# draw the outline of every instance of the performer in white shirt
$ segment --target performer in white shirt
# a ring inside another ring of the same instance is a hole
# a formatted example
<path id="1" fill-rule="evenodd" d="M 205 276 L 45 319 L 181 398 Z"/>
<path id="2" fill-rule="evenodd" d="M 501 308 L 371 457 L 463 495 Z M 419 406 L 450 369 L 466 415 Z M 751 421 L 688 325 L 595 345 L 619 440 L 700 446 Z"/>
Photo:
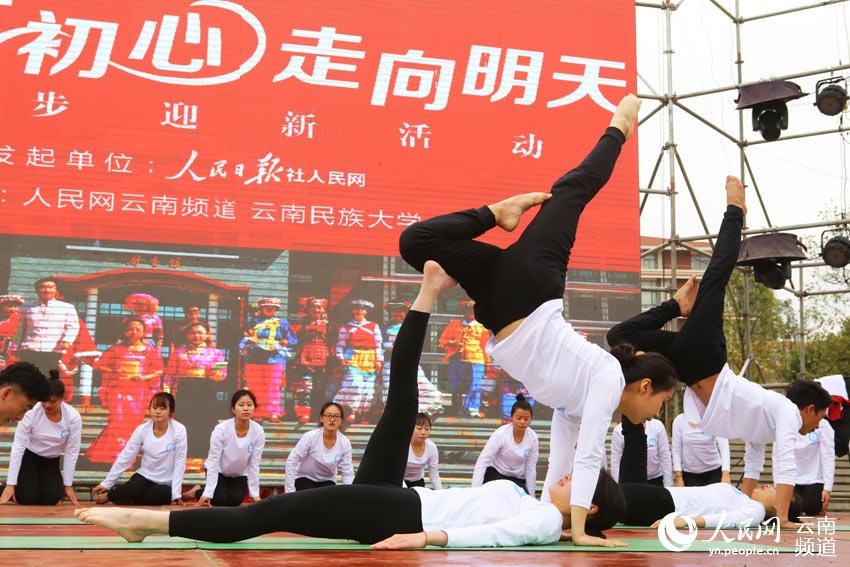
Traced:
<path id="1" fill-rule="evenodd" d="M 640 425 L 630 427 L 626 424 L 620 474 L 621 486 L 627 502 L 627 509 L 622 522 L 631 525 L 657 527 L 662 518 L 672 513 L 677 514 L 674 522 L 677 527 L 686 527 L 686 520 L 677 516 L 690 516 L 695 522 L 697 527 L 737 528 L 757 525 L 767 518 L 775 517 L 777 495 L 774 486 L 763 486 L 754 490 L 751 497 L 727 483 L 719 483 L 690 487 L 661 487 L 647 483 L 647 450 L 644 428 Z M 795 499 L 790 508 L 789 515 L 796 522 L 800 513 L 799 499 Z"/>
<path id="2" fill-rule="evenodd" d="M 419 412 L 417 416 L 408 454 L 407 463 L 404 475 L 404 483 L 408 488 L 419 487 L 425 487 L 424 473 L 426 465 L 433 490 L 442 490 L 442 481 L 439 475 L 439 452 L 435 443 L 429 439 L 432 426 L 431 418 L 428 414 Z M 421 381 L 417 380 L 420 385 Z"/>
<path id="3" fill-rule="evenodd" d="M 231 542 L 279 531 L 315 537 L 346 539 L 372 544 L 375 549 L 417 548 L 427 545 L 450 546 L 506 546 L 553 543 L 560 538 L 565 520 L 569 519 L 571 482 L 568 474 L 550 489 L 551 503 L 538 502 L 510 481 L 496 481 L 477 488 L 456 488 L 436 491 L 421 487 L 406 489 L 401 486 L 418 404 L 417 372 L 431 309 L 440 290 L 456 284 L 435 262 L 426 264 L 422 287 L 398 334 L 394 347 L 389 390 L 386 407 L 369 441 L 353 484 L 333 486 L 275 496 L 245 507 L 167 512 L 123 509 L 79 509 L 74 513 L 79 519 L 111 529 L 129 541 L 141 541 L 148 535 L 158 533 L 216 542 Z M 624 510 L 622 492 L 608 491 L 591 507 L 589 519 L 599 516 L 599 529 L 606 529 L 618 521 Z M 334 510 L 356 511 L 357 521 L 341 521 Z"/>
<path id="4" fill-rule="evenodd" d="M 246 494 L 255 502 L 260 500 L 259 472 L 265 440 L 263 427 L 252 419 L 256 405 L 256 399 L 253 393 L 248 390 L 237 390 L 231 398 L 231 407 L 234 418 L 219 423 L 214 429 L 210 438 L 210 450 L 205 462 L 206 474 L 206 485 L 195 506 L 239 506 L 245 498 Z"/>
<path id="5" fill-rule="evenodd" d="M 663 423 L 655 418 L 643 423 L 646 431 L 647 451 L 647 483 L 659 486 L 674 486 L 673 468 L 667 434 Z M 623 452 L 624 439 L 621 422 L 613 430 L 611 440 L 611 474 L 614 479 L 619 481 L 620 464 Z"/>
<path id="6" fill-rule="evenodd" d="M 730 483 L 730 454 L 729 443 L 727 439 L 708 434 L 687 420 L 684 414 L 680 414 L 674 419 L 672 427 L 672 451 L 673 469 L 675 486 L 702 486 L 721 482 Z"/>
<path id="7" fill-rule="evenodd" d="M 63 402 L 65 386 L 58 377 L 58 371 L 54 370 L 56 376 L 50 380 L 50 398 L 30 409 L 16 427 L 9 463 L 6 486 L 0 495 L 0 505 L 13 500 L 19 504 L 38 505 L 55 505 L 66 495 L 73 504 L 78 504 L 73 485 L 74 474 L 81 444 L 82 420 L 77 410 Z M 63 462 L 60 470 L 60 457 Z"/>
<path id="8" fill-rule="evenodd" d="M 80 329 L 79 317 L 74 306 L 69 303 L 57 300 L 58 290 L 56 281 L 52 278 L 41 278 L 34 283 L 34 288 L 38 295 L 38 301 L 26 305 L 20 309 L 20 327 L 22 339 L 15 356 L 20 360 L 33 363 L 46 374 L 52 369 L 58 368 L 61 355 L 69 349 L 74 342 Z"/>
<path id="9" fill-rule="evenodd" d="M 778 497 L 777 509 L 781 527 L 794 527 L 787 517 L 796 478 L 794 452 L 797 436 L 816 429 L 825 412 L 819 405 L 797 406 L 777 393 L 767 390 L 732 371 L 728 365 L 723 323 L 726 287 L 738 257 L 746 208 L 743 183 L 735 177 L 726 176 L 727 208 L 715 243 L 714 252 L 697 290 L 695 277 L 690 278 L 676 293 L 672 299 L 615 326 L 608 333 L 608 344 L 628 343 L 642 350 L 662 353 L 672 361 L 679 376 L 688 386 L 684 395 L 684 412 L 688 420 L 709 434 L 727 438 L 740 438 L 747 441 L 743 490 L 748 496 L 755 488 L 763 462 L 765 444 L 773 441 L 774 476 Z M 685 324 L 679 332 L 661 330 L 667 322 L 679 316 L 688 317 Z"/>
<path id="10" fill-rule="evenodd" d="M 634 130 L 640 102 L 633 94 L 622 98 L 605 133 L 582 163 L 556 181 L 549 193 L 529 193 L 487 206 L 440 216 L 410 225 L 400 236 L 400 255 L 414 268 L 421 271 L 426 260 L 438 261 L 475 302 L 475 318 L 494 334 L 489 344 L 494 363 L 524 385 L 535 399 L 556 409 L 552 419 L 549 464 L 541 498 L 547 500 L 550 488 L 572 470 L 573 477 L 571 530 L 573 541 L 579 545 L 624 545 L 620 542 L 590 537 L 586 532 L 586 520 L 595 490 L 602 490 L 600 471 L 606 459 L 605 442 L 613 413 L 620 412 L 639 422 L 658 414 L 662 403 L 673 395 L 677 383 L 674 370 L 666 358 L 655 353 L 638 354 L 630 347 L 615 348 L 610 354 L 579 335 L 563 317 L 566 269 L 582 211 L 610 178 L 622 146 Z M 524 212 L 540 204 L 540 209 L 517 241 L 504 250 L 474 239 L 497 226 L 507 231 L 515 230 Z"/>
<path id="11" fill-rule="evenodd" d="M 827 512 L 835 474 L 835 434 L 833 428 L 826 420 L 822 420 L 818 429 L 798 437 L 795 451 L 797 463 L 797 481 L 794 491 L 802 500 L 802 510 L 804 515 L 809 516 L 819 515 Z"/>
<path id="12" fill-rule="evenodd" d="M 344 418 L 342 406 L 334 402 L 326 402 L 320 409 L 320 423 L 321 427 L 305 433 L 288 456 L 286 463 L 285 491 L 289 493 L 336 484 L 337 473 L 341 471 L 343 484 L 351 484 L 354 478 L 351 443 L 339 430 Z"/>
<path id="13" fill-rule="evenodd" d="M 473 475 L 471 486 L 476 487 L 495 480 L 509 480 L 524 489 L 530 496 L 536 496 L 537 463 L 539 454 L 538 436 L 530 427 L 532 416 L 532 407 L 522 394 L 517 394 L 517 400 L 511 408 L 511 422 L 500 427 L 491 435 L 476 462 Z"/>
<path id="14" fill-rule="evenodd" d="M 150 419 L 138 426 L 117 458 L 106 477 L 92 492 L 97 503 L 102 504 L 109 502 L 126 505 L 165 505 L 171 503 L 181 503 L 181 492 L 187 452 L 187 434 L 185 426 L 173 418 L 176 404 L 172 394 L 158 391 L 151 399 L 149 406 Z M 143 454 L 141 464 L 129 480 L 122 485 L 116 485 L 119 478 L 135 461 L 140 450 Z"/>
<path id="15" fill-rule="evenodd" d="M 46 377 L 35 365 L 25 362 L 19 362 L 8 365 L 0 371 L 0 424 L 11 423 L 22 420 L 27 411 L 33 408 L 37 402 L 46 401 L 50 398 L 51 388 Z"/>

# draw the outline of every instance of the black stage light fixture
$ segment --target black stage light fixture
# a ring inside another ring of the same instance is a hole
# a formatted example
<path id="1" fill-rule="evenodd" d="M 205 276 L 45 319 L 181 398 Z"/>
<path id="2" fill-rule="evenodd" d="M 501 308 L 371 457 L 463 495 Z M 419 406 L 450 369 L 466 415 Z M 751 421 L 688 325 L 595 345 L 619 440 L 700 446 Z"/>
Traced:
<path id="1" fill-rule="evenodd" d="M 801 260 L 806 257 L 803 247 L 795 235 L 790 233 L 772 233 L 745 238 L 741 243 L 737 265 L 753 266 L 755 280 L 772 289 L 782 289 L 791 276 L 790 261 Z"/>
<path id="2" fill-rule="evenodd" d="M 788 129 L 788 117 L 787 102 L 802 97 L 806 95 L 797 84 L 789 81 L 769 81 L 742 87 L 739 92 L 736 109 L 752 108 L 752 119 L 753 131 L 759 131 L 765 140 L 772 141 L 780 138 L 781 130 Z"/>
<path id="3" fill-rule="evenodd" d="M 821 255 L 825 263 L 829 266 L 835 268 L 842 268 L 850 264 L 850 239 L 843 234 L 843 228 L 824 231 L 821 236 Z M 839 233 L 834 236 L 825 243 L 823 242 L 827 234 Z"/>
<path id="4" fill-rule="evenodd" d="M 815 105 L 822 114 L 830 116 L 836 116 L 846 109 L 848 99 L 846 78 L 842 77 L 836 77 L 818 81 L 816 85 L 816 100 Z"/>

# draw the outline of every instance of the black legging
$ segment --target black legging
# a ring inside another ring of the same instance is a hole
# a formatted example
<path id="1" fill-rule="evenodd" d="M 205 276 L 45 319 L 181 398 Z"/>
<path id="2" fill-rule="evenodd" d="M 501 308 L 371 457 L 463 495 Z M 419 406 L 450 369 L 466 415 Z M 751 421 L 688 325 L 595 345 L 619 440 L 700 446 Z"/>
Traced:
<path id="1" fill-rule="evenodd" d="M 334 480 L 320 481 L 314 481 L 306 477 L 300 477 L 295 480 L 295 490 L 300 491 L 332 486 L 336 484 Z"/>
<path id="2" fill-rule="evenodd" d="M 248 481 L 247 476 L 229 477 L 224 475 L 219 472 L 215 491 L 210 502 L 212 506 L 239 506 L 243 502 L 248 491 Z"/>
<path id="3" fill-rule="evenodd" d="M 135 473 L 125 484 L 119 486 L 115 486 L 108 491 L 108 497 L 110 502 L 121 505 L 166 505 L 171 503 L 171 486 L 154 482 L 139 474 Z"/>
<path id="4" fill-rule="evenodd" d="M 720 467 L 712 470 L 701 473 L 695 473 L 684 471 L 682 471 L 682 476 L 683 482 L 686 487 L 699 486 L 704 486 L 721 482 L 722 480 L 722 471 Z"/>
<path id="5" fill-rule="evenodd" d="M 620 464 L 619 481 L 628 506 L 622 522 L 631 525 L 647 526 L 676 509 L 670 492 L 662 485 L 650 484 L 647 478 L 647 441 L 645 429 L 642 423 L 633 424 L 624 415 L 621 422 L 624 439 L 623 453 Z"/>
<path id="6" fill-rule="evenodd" d="M 405 470 L 410 441 L 415 426 L 418 404 L 417 372 L 430 314 L 410 310 L 396 338 L 391 361 L 391 378 L 385 409 L 369 440 L 353 484 L 331 486 L 272 497 L 250 505 L 236 508 L 204 508 L 171 512 L 169 518 L 169 535 L 214 542 L 234 542 L 273 532 L 290 532 L 306 536 L 356 540 L 362 543 L 374 543 L 397 533 L 416 533 L 422 531 L 421 502 L 415 491 L 401 487 Z M 341 510 L 357 515 L 356 521 L 334 517 L 333 512 Z"/>
<path id="7" fill-rule="evenodd" d="M 27 505 L 56 505 L 64 495 L 64 485 L 60 469 L 60 457 L 49 458 L 43 457 L 25 448 L 21 461 L 18 478 L 18 483 L 15 490 L 15 499 L 18 504 Z"/>
<path id="8" fill-rule="evenodd" d="M 743 223 L 743 210 L 735 205 L 729 205 L 724 215 L 710 262 L 699 285 L 696 299 L 682 329 L 677 332 L 661 330 L 666 323 L 680 315 L 679 304 L 671 299 L 649 310 L 616 325 L 607 334 L 608 343 L 612 346 L 621 343 L 630 343 L 640 350 L 657 352 L 666 355 L 676 370 L 681 380 L 690 385 L 719 372 L 727 361 L 726 341 L 723 331 L 723 316 L 726 287 L 738 257 Z"/>
<path id="9" fill-rule="evenodd" d="M 502 474 L 498 470 L 491 466 L 488 466 L 485 471 L 483 482 L 486 483 L 498 480 L 507 480 L 512 482 L 521 488 L 524 492 L 528 492 L 525 479 L 523 479 Z"/>
<path id="10" fill-rule="evenodd" d="M 505 249 L 473 240 L 496 226 L 493 212 L 487 206 L 443 215 L 413 224 L 402 233 L 399 244 L 401 256 L 414 268 L 421 272 L 426 261 L 435 260 L 458 282 L 475 302 L 475 318 L 495 333 L 513 322 L 526 317 L 546 301 L 563 297 L 567 264 L 575 238 L 579 218 L 584 208 L 609 179 L 625 139 L 621 131 L 613 127 L 608 129 L 581 164 L 557 180 L 551 189 L 552 197 L 542 205 L 535 217 L 515 243 Z"/>
<path id="11" fill-rule="evenodd" d="M 822 494 L 824 487 L 823 483 L 817 483 L 806 485 L 796 485 L 794 488 L 795 495 L 799 496 L 801 500 L 801 515 L 808 516 L 815 516 L 821 513 L 822 507 Z"/>

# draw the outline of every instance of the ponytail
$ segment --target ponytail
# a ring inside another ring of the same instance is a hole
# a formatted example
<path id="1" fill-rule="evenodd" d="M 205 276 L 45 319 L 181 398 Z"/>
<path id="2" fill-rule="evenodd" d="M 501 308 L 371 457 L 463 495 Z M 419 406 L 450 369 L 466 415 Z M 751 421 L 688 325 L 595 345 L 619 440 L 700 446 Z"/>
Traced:
<path id="1" fill-rule="evenodd" d="M 611 348 L 610 352 L 620 363 L 626 383 L 630 384 L 644 378 L 650 379 L 653 391 L 663 391 L 676 388 L 678 383 L 678 376 L 670 361 L 663 355 L 652 352 L 637 353 L 632 345 L 627 343 L 621 343 Z"/>

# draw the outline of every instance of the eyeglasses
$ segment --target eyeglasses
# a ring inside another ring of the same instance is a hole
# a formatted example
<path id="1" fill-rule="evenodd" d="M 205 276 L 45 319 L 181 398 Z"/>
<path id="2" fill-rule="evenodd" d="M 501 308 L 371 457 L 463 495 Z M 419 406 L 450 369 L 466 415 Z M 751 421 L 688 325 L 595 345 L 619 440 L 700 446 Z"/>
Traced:
<path id="1" fill-rule="evenodd" d="M 338 414 L 332 414 L 324 413 L 326 414 L 322 414 L 322 417 L 326 418 L 332 421 L 337 420 L 342 418 L 342 415 Z"/>

